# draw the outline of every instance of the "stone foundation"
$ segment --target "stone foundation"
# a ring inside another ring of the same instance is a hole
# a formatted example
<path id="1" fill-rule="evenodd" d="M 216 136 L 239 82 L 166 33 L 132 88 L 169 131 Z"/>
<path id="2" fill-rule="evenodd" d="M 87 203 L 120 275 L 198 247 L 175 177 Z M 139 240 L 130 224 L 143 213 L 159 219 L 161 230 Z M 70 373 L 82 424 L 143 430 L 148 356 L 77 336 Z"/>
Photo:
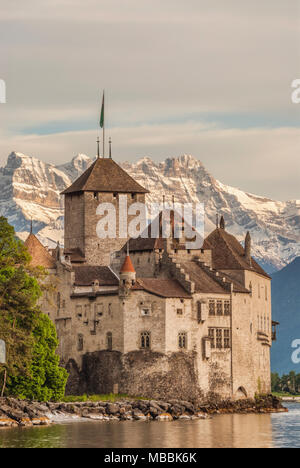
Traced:
<path id="1" fill-rule="evenodd" d="M 69 395 L 117 393 L 156 399 L 182 399 L 190 401 L 198 401 L 204 397 L 198 385 L 198 379 L 196 371 L 196 355 L 192 352 L 188 353 L 184 352 L 173 353 L 167 356 L 163 354 L 147 351 L 135 351 L 125 354 L 115 351 L 99 351 L 99 352 L 84 354 L 81 372 L 74 361 L 68 362 L 67 369 L 70 373 L 66 391 Z"/>

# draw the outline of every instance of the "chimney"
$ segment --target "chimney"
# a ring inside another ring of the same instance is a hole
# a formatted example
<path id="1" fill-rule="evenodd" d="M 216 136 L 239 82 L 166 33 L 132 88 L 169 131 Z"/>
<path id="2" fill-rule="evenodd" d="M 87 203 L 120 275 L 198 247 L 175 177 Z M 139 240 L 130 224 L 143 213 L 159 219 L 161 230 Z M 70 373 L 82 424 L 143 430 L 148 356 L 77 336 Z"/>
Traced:
<path id="1" fill-rule="evenodd" d="M 224 216 L 221 216 L 220 223 L 220 229 L 226 230 L 225 229 L 225 223 Z"/>
<path id="2" fill-rule="evenodd" d="M 248 231 L 245 238 L 245 257 L 247 262 L 251 265 L 251 236 L 249 232 L 250 231 Z"/>

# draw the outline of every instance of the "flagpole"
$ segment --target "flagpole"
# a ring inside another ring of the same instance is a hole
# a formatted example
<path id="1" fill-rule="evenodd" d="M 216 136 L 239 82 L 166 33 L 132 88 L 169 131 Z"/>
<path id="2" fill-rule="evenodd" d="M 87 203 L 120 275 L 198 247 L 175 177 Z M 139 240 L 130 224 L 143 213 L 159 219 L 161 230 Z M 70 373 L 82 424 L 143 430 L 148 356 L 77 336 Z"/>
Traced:
<path id="1" fill-rule="evenodd" d="M 103 111 L 104 115 L 103 124 L 103 158 L 105 158 L 105 91 L 103 91 Z"/>

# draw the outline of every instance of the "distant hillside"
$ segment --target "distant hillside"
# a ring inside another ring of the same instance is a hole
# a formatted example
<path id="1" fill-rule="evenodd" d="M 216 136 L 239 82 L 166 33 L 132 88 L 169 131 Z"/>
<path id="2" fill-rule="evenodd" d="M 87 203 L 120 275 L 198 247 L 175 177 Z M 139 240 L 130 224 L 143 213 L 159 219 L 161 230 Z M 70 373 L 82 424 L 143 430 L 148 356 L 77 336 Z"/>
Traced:
<path id="1" fill-rule="evenodd" d="M 271 354 L 272 360 L 272 371 L 280 374 L 287 373 L 292 369 L 300 373 L 300 364 L 293 364 L 291 357 L 293 350 L 291 346 L 292 341 L 296 339 L 300 339 L 300 257 L 297 257 L 293 262 L 278 272 L 273 274 L 272 289 L 273 315 L 273 319 L 281 323 L 278 329 L 277 340 L 273 345 Z"/>

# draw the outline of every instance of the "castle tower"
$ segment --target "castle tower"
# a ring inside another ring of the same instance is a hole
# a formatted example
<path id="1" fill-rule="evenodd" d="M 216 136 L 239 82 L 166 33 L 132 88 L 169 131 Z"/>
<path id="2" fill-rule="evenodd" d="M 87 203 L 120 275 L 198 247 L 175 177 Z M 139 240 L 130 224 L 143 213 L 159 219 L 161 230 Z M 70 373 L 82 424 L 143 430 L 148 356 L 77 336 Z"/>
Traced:
<path id="1" fill-rule="evenodd" d="M 91 265 L 109 265 L 112 253 L 120 250 L 128 240 L 127 236 L 123 237 L 120 231 L 119 216 L 120 196 L 122 195 L 122 201 L 126 200 L 128 209 L 134 202 L 145 203 L 145 194 L 149 192 L 139 184 L 131 177 L 112 159 L 98 158 L 73 184 L 62 193 L 65 197 L 65 233 L 64 241 L 65 253 L 70 254 L 72 263 L 79 262 Z M 99 237 L 96 230 L 102 215 L 96 213 L 99 204 L 108 203 L 114 205 L 116 216 L 116 234 L 111 238 Z M 131 218 L 127 216 L 127 223 Z"/>
<path id="2" fill-rule="evenodd" d="M 126 258 L 120 271 L 119 294 L 120 298 L 124 300 L 125 299 L 130 295 L 131 289 L 134 285 L 136 281 L 136 272 L 133 265 L 129 255 L 127 254 Z"/>
<path id="3" fill-rule="evenodd" d="M 120 281 L 121 283 L 124 281 L 128 281 L 133 285 L 136 279 L 136 272 L 133 265 L 129 255 L 127 255 L 124 262 L 122 267 L 120 271 Z"/>

